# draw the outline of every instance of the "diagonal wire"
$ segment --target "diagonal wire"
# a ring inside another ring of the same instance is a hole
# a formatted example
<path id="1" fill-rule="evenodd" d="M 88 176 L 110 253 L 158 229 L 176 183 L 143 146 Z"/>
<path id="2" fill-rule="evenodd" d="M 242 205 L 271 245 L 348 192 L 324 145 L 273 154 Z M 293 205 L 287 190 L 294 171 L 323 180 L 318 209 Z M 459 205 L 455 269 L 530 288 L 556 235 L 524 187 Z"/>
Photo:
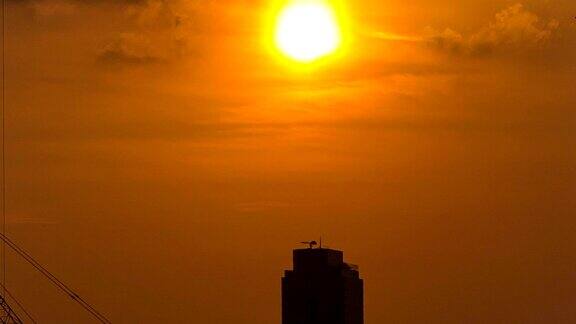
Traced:
<path id="1" fill-rule="evenodd" d="M 27 310 L 15 296 L 8 290 L 6 286 L 2 285 L 3 290 L 6 292 L 6 296 L 9 296 L 23 312 L 26 316 L 30 319 L 31 323 L 35 324 L 37 323 L 33 316 Z"/>
<path id="2" fill-rule="evenodd" d="M 13 250 L 22 257 L 57 287 L 88 312 L 96 319 L 100 322 L 108 324 L 111 323 L 106 317 L 64 283 L 56 277 L 49 271 L 45 268 L 29 254 L 3 234 L 0 234 L 0 239 L 8 245 Z"/>
<path id="3" fill-rule="evenodd" d="M 6 288 L 6 244 L 22 257 L 61 290 L 97 319 L 100 323 L 111 323 L 109 320 L 81 297 L 46 269 L 31 256 L 8 238 L 6 235 L 6 175 L 6 161 L 5 154 L 6 150 L 5 135 L 5 114 L 6 110 L 5 85 L 5 68 L 6 44 L 5 40 L 6 36 L 6 0 L 2 0 L 1 16 L 2 20 L 1 24 L 2 44 L 2 70 L 1 79 L 2 77 L 1 93 L 2 97 L 1 102 L 1 146 L 2 151 L 1 164 L 1 181 L 0 185 L 2 190 L 1 196 L 2 208 L 2 220 L 0 231 L 0 237 L 2 240 L 1 254 L 2 262 L 2 277 L 1 284 L 4 297 L 8 292 Z M 12 297 L 16 302 L 20 306 L 16 299 Z"/>

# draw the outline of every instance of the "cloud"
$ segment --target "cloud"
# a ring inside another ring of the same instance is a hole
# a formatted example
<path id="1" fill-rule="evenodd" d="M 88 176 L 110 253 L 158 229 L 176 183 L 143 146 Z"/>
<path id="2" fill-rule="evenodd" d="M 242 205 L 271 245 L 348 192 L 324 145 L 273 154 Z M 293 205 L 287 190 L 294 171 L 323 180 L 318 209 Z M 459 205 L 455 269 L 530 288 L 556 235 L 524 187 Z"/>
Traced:
<path id="1" fill-rule="evenodd" d="M 104 20 L 103 32 L 95 38 L 98 42 L 94 59 L 103 64 L 134 66 L 139 65 L 147 65 L 160 62 L 171 63 L 187 57 L 200 57 L 208 47 L 216 47 L 216 38 L 228 37 L 224 46 L 230 46 L 246 35 L 253 35 L 255 17 L 259 15 L 259 10 L 253 10 L 262 4 L 258 1 L 217 2 L 208 0 L 77 0 L 7 0 L 17 5 L 27 14 L 38 19 L 39 23 L 51 28 L 64 30 L 88 25 L 81 19 L 90 19 L 95 28 Z"/>
<path id="2" fill-rule="evenodd" d="M 102 3 L 121 4 L 119 5 L 128 4 L 141 4 L 146 2 L 150 0 L 8 0 L 8 2 L 17 3 L 40 3 L 47 4 L 57 2 L 62 2 L 88 4 L 96 4 Z"/>
<path id="3" fill-rule="evenodd" d="M 108 44 L 98 57 L 99 63 L 118 65 L 118 64 L 127 65 L 145 65 L 159 63 L 163 61 L 161 54 L 157 50 L 156 52 L 151 40 L 141 34 L 123 33 Z"/>
<path id="4" fill-rule="evenodd" d="M 19 4 L 23 4 L 33 9 L 34 13 L 39 16 L 48 16 L 69 15 L 74 13 L 78 5 L 92 5 L 103 4 L 126 5 L 137 5 L 146 3 L 148 0 L 8 0 L 8 2 Z"/>
<path id="5" fill-rule="evenodd" d="M 425 40 L 432 44 L 437 48 L 451 52 L 470 55 L 485 55 L 500 51 L 519 51 L 539 48 L 543 46 L 551 40 L 555 31 L 559 28 L 559 23 L 556 19 L 545 22 L 535 14 L 525 9 L 523 5 L 516 4 L 496 14 L 495 20 L 475 33 L 467 37 L 456 31 L 449 28 L 439 31 L 432 28 L 427 28 Z"/>
<path id="6" fill-rule="evenodd" d="M 179 56 L 185 52 L 189 42 L 188 37 L 188 30 L 190 30 L 190 21 L 176 1 L 171 2 L 159 0 L 149 0 L 141 5 L 128 7 L 125 12 L 126 19 L 131 27 L 115 36 L 109 42 L 97 58 L 100 63 L 135 65 L 144 65 L 162 62 L 166 62 Z"/>
<path id="7" fill-rule="evenodd" d="M 34 1 L 29 3 L 29 6 L 33 9 L 35 14 L 39 16 L 47 16 L 70 15 L 75 12 L 76 8 L 75 4 L 69 1 L 63 0 L 54 0 L 52 1 Z"/>
<path id="8" fill-rule="evenodd" d="M 393 33 L 389 32 L 375 31 L 366 31 L 368 32 L 364 32 L 364 35 L 368 37 L 388 41 L 412 42 L 420 42 L 422 41 L 422 37 L 418 36 L 414 36 L 398 34 Z"/>

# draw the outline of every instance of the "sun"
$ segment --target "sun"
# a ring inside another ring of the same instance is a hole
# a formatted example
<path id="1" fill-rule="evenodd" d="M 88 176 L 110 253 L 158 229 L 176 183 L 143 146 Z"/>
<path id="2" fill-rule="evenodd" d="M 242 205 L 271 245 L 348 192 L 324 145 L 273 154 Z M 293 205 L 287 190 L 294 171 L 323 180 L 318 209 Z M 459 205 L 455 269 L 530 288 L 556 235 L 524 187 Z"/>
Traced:
<path id="1" fill-rule="evenodd" d="M 283 54 L 294 60 L 305 63 L 311 62 L 334 53 L 338 49 L 341 44 L 341 32 L 334 9 L 326 1 L 318 0 L 294 0 L 288 4 L 282 9 L 277 17 L 274 36 L 274 42 L 277 49 Z"/>

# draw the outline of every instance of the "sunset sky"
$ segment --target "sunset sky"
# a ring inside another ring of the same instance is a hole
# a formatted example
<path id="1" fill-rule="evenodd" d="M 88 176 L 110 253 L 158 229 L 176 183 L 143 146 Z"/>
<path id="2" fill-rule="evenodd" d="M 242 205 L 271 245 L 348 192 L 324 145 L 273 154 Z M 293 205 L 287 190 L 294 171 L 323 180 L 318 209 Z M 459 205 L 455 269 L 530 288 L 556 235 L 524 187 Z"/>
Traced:
<path id="1" fill-rule="evenodd" d="M 269 41 L 280 4 L 272 0 L 7 0 L 6 70 L 7 234 L 116 323 L 274 324 L 280 322 L 280 277 L 291 265 L 291 250 L 301 241 L 323 237 L 326 246 L 344 250 L 346 260 L 358 265 L 365 282 L 365 323 L 573 323 L 576 318 L 576 19 L 576 0 L 411 0 L 333 0 L 343 39 L 336 53 L 305 64 L 281 55 Z M 16 257 L 9 254 L 7 285 L 42 323 L 90 323 L 91 318 Z"/>

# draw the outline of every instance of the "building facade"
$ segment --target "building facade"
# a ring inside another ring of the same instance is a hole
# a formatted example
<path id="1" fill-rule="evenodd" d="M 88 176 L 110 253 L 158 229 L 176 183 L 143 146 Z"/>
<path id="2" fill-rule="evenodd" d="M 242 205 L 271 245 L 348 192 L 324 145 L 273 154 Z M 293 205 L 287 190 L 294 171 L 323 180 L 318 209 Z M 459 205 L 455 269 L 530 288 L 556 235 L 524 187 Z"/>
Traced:
<path id="1" fill-rule="evenodd" d="M 285 275 L 282 279 L 282 324 L 363 324 L 363 281 L 359 276 L 359 272 L 357 267 L 344 262 L 342 251 L 320 248 L 308 248 L 293 250 L 293 269 L 285 271 Z"/>

